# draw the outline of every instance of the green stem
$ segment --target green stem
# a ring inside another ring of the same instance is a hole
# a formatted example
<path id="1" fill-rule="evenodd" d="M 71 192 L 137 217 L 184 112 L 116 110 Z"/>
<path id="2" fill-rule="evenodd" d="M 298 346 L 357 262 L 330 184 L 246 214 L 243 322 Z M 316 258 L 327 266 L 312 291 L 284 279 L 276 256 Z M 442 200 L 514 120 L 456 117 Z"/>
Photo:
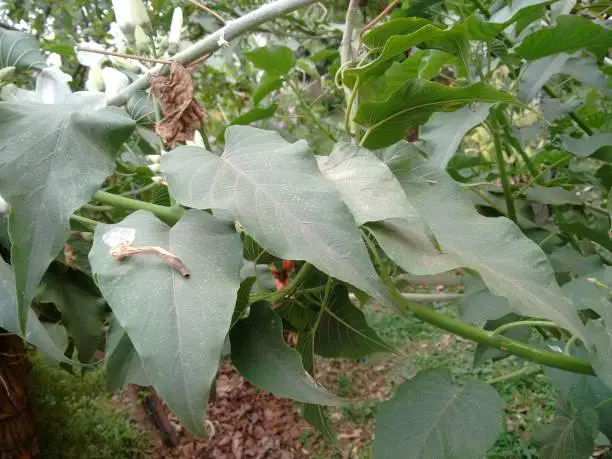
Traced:
<path id="1" fill-rule="evenodd" d="M 88 204 L 82 205 L 82 209 L 95 212 L 106 212 L 114 210 L 115 209 L 111 206 L 100 206 Z"/>
<path id="2" fill-rule="evenodd" d="M 74 214 L 70 216 L 70 220 L 74 222 L 82 225 L 87 227 L 94 230 L 98 223 L 97 221 L 84 217 Z"/>
<path id="3" fill-rule="evenodd" d="M 546 173 L 550 170 L 567 160 L 571 159 L 571 153 L 545 168 L 540 171 L 536 176 L 532 177 L 530 181 L 518 190 L 514 195 L 514 197 L 518 197 L 521 195 L 536 182 Z"/>
<path id="4" fill-rule="evenodd" d="M 498 130 L 493 126 L 489 124 L 489 129 L 494 142 L 496 156 L 506 204 L 508 215 L 508 217 L 516 223 L 517 221 L 516 211 L 512 194 L 511 186 L 507 172 L 502 146 Z"/>
<path id="5" fill-rule="evenodd" d="M 502 383 L 512 379 L 519 378 L 523 378 L 537 374 L 542 371 L 540 367 L 532 366 L 524 366 L 516 371 L 488 380 L 487 383 L 491 385 Z"/>
<path id="6" fill-rule="evenodd" d="M 300 286 L 306 279 L 310 273 L 313 267 L 310 263 L 304 263 L 304 264 L 295 276 L 290 282 L 287 287 L 272 294 L 268 295 L 263 298 L 272 303 L 275 303 L 281 300 L 289 298 L 294 295 Z"/>
<path id="7" fill-rule="evenodd" d="M 558 328 L 565 328 L 554 323 L 549 321 L 537 320 L 526 320 L 522 321 L 513 322 L 502 325 L 494 330 L 493 333 L 501 335 L 507 331 L 515 328 L 528 327 Z"/>
<path id="8" fill-rule="evenodd" d="M 117 195 L 102 191 L 97 191 L 94 196 L 94 200 L 107 204 L 116 208 L 128 210 L 148 210 L 165 222 L 170 225 L 176 224 L 185 211 L 179 207 L 166 207 Z"/>
<path id="9" fill-rule="evenodd" d="M 568 355 L 571 355 L 571 349 L 572 347 L 579 338 L 576 336 L 572 336 L 567 342 L 564 348 L 564 353 Z"/>
<path id="10" fill-rule="evenodd" d="M 126 192 L 120 194 L 120 196 L 136 196 L 150 190 L 157 188 L 159 185 L 156 183 L 151 183 L 147 185 L 146 185 L 141 188 L 134 190 Z"/>
<path id="11" fill-rule="evenodd" d="M 337 139 L 327 126 L 325 126 L 313 110 L 311 106 L 305 101 L 300 92 L 300 90 L 290 78 L 286 79 L 288 84 L 296 96 L 300 104 L 306 111 L 310 117 L 317 125 L 332 141 L 337 142 Z"/>
<path id="12" fill-rule="evenodd" d="M 568 115 L 587 135 L 592 136 L 593 132 L 591 128 L 587 125 L 585 121 L 580 118 L 574 111 L 569 111 Z M 552 98 L 558 98 L 558 96 L 550 86 L 544 84 L 543 88 L 546 93 Z"/>
<path id="13" fill-rule="evenodd" d="M 406 312 L 412 312 L 417 318 L 437 327 L 481 344 L 485 344 L 500 350 L 539 364 L 582 374 L 594 375 L 595 373 L 590 363 L 586 360 L 576 358 L 560 353 L 537 348 L 533 348 L 523 342 L 517 341 L 502 335 L 493 333 L 462 322 L 454 318 L 445 315 L 427 306 L 412 302 L 402 298 L 400 293 L 390 290 L 400 308 Z"/>
<path id="14" fill-rule="evenodd" d="M 347 106 L 345 116 L 345 131 L 349 136 L 353 136 L 353 123 L 351 118 L 353 110 L 353 107 L 358 90 L 359 85 L 361 80 L 357 77 L 353 88 L 348 97 Z"/>

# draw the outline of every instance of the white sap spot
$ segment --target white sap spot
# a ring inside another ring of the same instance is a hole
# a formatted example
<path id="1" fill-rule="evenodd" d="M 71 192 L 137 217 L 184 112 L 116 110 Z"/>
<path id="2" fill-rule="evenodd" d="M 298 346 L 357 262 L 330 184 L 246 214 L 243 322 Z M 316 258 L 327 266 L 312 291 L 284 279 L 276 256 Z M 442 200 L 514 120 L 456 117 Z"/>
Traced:
<path id="1" fill-rule="evenodd" d="M 129 245 L 135 240 L 136 230 L 135 228 L 116 227 L 111 229 L 104 234 L 102 238 L 105 244 L 112 248 L 123 244 Z"/>

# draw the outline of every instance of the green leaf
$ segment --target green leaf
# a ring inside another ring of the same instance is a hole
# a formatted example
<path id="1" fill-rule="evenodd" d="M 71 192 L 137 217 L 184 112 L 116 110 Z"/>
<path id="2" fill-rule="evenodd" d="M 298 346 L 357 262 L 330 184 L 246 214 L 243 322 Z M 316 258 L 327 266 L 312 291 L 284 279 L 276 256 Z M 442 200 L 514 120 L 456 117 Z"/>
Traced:
<path id="1" fill-rule="evenodd" d="M 174 197 L 179 202 L 190 207 L 205 209 L 210 208 L 225 209 L 232 213 L 249 234 L 270 253 L 278 258 L 292 260 L 306 260 L 322 271 L 336 278 L 354 285 L 388 305 L 393 303 L 370 262 L 369 255 L 353 219 L 333 184 L 321 176 L 314 158 L 303 140 L 290 145 L 276 133 L 248 127 L 231 126 L 226 130 L 226 150 L 220 157 L 198 147 L 180 147 L 162 157 L 162 168 Z"/>
<path id="2" fill-rule="evenodd" d="M 46 66 L 44 57 L 38 47 L 38 42 L 34 36 L 24 32 L 6 29 L 0 27 L 0 68 L 13 67 L 21 69 L 31 68 L 41 70 Z"/>
<path id="3" fill-rule="evenodd" d="M 483 280 L 493 293 L 507 298 L 515 312 L 525 316 L 546 318 L 566 327 L 578 336 L 584 337 L 582 324 L 571 301 L 563 295 L 546 255 L 538 245 L 526 237 L 514 223 L 504 217 L 488 218 L 479 214 L 469 198 L 445 172 L 424 164 L 417 154 L 412 153 L 409 145 L 399 145 L 377 153 L 388 164 L 399 180 L 411 202 L 430 227 L 443 251 L 454 258 L 459 265 L 478 270 Z"/>
<path id="4" fill-rule="evenodd" d="M 284 81 L 280 78 L 273 76 L 266 75 L 262 79 L 258 85 L 255 89 L 252 95 L 254 105 L 258 105 L 265 97 L 274 91 L 281 88 Z"/>
<path id="5" fill-rule="evenodd" d="M 465 282 L 466 287 L 464 295 L 459 302 L 460 316 L 463 321 L 470 323 L 478 323 L 497 320 L 505 316 L 512 311 L 507 298 L 493 294 L 480 279 L 468 276 Z"/>
<path id="6" fill-rule="evenodd" d="M 107 385 L 108 389 L 112 391 L 122 390 L 126 388 L 128 384 L 135 384 L 141 386 L 149 386 L 144 370 L 142 362 L 129 337 L 116 318 L 113 318 L 108 335 L 107 339 L 105 356 L 106 360 L 105 369 L 106 367 Z"/>
<path id="7" fill-rule="evenodd" d="M 605 28 L 582 16 L 572 15 L 558 17 L 556 26 L 539 30 L 526 37 L 523 41 L 515 50 L 520 57 L 530 60 L 539 59 L 546 56 L 563 52 L 572 53 L 581 49 L 585 48 L 597 55 L 603 55 L 612 45 L 612 30 Z"/>
<path id="8" fill-rule="evenodd" d="M 407 129 L 412 126 L 423 124 L 437 111 L 452 112 L 472 102 L 505 102 L 515 104 L 521 103 L 510 94 L 500 91 L 483 83 L 477 83 L 473 85 L 461 88 L 452 88 L 438 83 L 417 79 L 413 79 L 408 81 L 387 99 L 383 101 L 367 101 L 359 105 L 354 121 L 368 129 L 361 141 L 362 146 L 372 149 L 385 147 L 393 144 L 403 138 Z"/>
<path id="9" fill-rule="evenodd" d="M 230 125 L 246 125 L 265 119 L 272 117 L 276 111 L 278 106 L 275 104 L 268 107 L 256 107 L 247 112 L 231 121 Z"/>
<path id="10" fill-rule="evenodd" d="M 233 314 L 231 327 L 233 327 L 242 317 L 245 312 L 249 306 L 250 302 L 250 296 L 252 288 L 256 281 L 256 277 L 248 277 L 241 282 L 239 290 L 238 290 L 235 308 Z"/>
<path id="11" fill-rule="evenodd" d="M 496 440 L 502 429 L 504 402 L 492 387 L 479 381 L 468 381 L 462 386 L 453 384 L 451 372 L 446 369 L 436 369 L 420 373 L 415 377 L 401 385 L 392 399 L 382 404 L 376 417 L 376 429 L 373 450 L 373 458 L 411 459 L 416 458 L 472 458 L 481 457 Z"/>
<path id="12" fill-rule="evenodd" d="M 464 136 L 472 129 L 487 119 L 491 104 L 481 104 L 477 107 L 464 107 L 450 113 L 435 113 L 428 122 L 423 125 L 421 131 L 419 138 L 424 144 L 420 146 L 429 156 L 431 164 L 444 169 L 457 150 Z"/>
<path id="13" fill-rule="evenodd" d="M 364 45 L 371 49 L 383 47 L 388 40 L 394 36 L 407 35 L 411 34 L 428 25 L 433 25 L 432 22 L 426 19 L 414 17 L 405 18 L 393 19 L 368 31 L 363 37 L 362 41 Z"/>
<path id="14" fill-rule="evenodd" d="M 73 212 L 89 201 L 105 179 L 114 169 L 116 153 L 133 131 L 135 123 L 119 108 L 105 108 L 97 111 L 66 105 L 15 104 L 1 103 L 0 110 L 0 193 L 11 206 L 9 229 L 12 245 L 11 257 L 17 285 L 20 322 L 23 328 L 28 307 L 48 266 L 62 249 L 70 231 L 69 220 Z"/>
<path id="15" fill-rule="evenodd" d="M 246 233 L 242 232 L 241 237 L 243 244 L 243 257 L 247 260 L 256 262 L 258 264 L 270 264 L 280 260 L 278 258 L 271 255 L 267 252 L 250 236 Z"/>
<path id="16" fill-rule="evenodd" d="M 156 105 L 153 96 L 145 90 L 140 90 L 133 93 L 128 100 L 126 104 L 126 110 L 130 117 L 140 125 L 149 125 L 151 121 L 156 119 Z"/>
<path id="17" fill-rule="evenodd" d="M 15 289 L 14 275 L 10 266 L 0 258 L 0 328 L 22 337 L 44 354 L 55 360 L 69 363 L 71 361 L 64 356 L 64 350 L 57 346 L 54 340 L 45 327 L 39 320 L 37 316 L 29 306 L 26 310 L 27 314 L 27 325 L 25 334 L 21 334 L 19 320 L 17 313 L 17 303 Z"/>
<path id="18" fill-rule="evenodd" d="M 580 221 L 574 221 L 572 222 L 560 222 L 559 227 L 562 231 L 575 234 L 581 237 L 592 241 L 600 245 L 612 253 L 612 240 L 606 232 L 601 232 L 588 226 L 584 223 Z"/>
<path id="19" fill-rule="evenodd" d="M 413 47 L 418 45 L 425 48 L 438 49 L 449 53 L 459 58 L 461 68 L 468 68 L 470 52 L 469 41 L 464 26 L 458 22 L 450 29 L 442 29 L 425 21 L 425 26 L 421 19 L 397 19 L 403 23 L 389 26 L 389 31 L 377 32 L 376 38 L 372 39 L 371 43 L 378 44 L 380 39 L 391 31 L 395 32 L 403 28 L 409 32 L 405 35 L 394 34 L 386 39 L 384 48 L 379 56 L 371 62 L 362 66 L 348 69 L 343 73 L 351 78 L 361 77 L 367 73 L 373 71 L 382 64 L 403 53 Z M 414 30 L 420 23 L 421 27 Z M 391 21 L 390 24 L 396 21 Z"/>
<path id="20" fill-rule="evenodd" d="M 327 302 L 320 313 L 320 318 L 314 334 L 314 349 L 316 354 L 328 358 L 337 358 L 358 359 L 379 352 L 394 352 L 393 348 L 385 343 L 368 324 L 362 311 L 355 307 L 350 301 L 347 288 L 342 285 L 337 285 L 333 289 Z"/>
<path id="21" fill-rule="evenodd" d="M 270 76 L 281 76 L 286 75 L 290 71 L 294 64 L 293 52 L 288 47 L 277 45 L 267 45 L 245 53 L 246 58 L 256 67 L 265 71 Z"/>
<path id="22" fill-rule="evenodd" d="M 597 133 L 587 137 L 578 139 L 571 137 L 568 135 L 562 135 L 561 139 L 566 150 L 575 155 L 582 158 L 587 157 L 597 152 L 601 148 L 607 146 L 612 146 L 612 133 Z"/>
<path id="23" fill-rule="evenodd" d="M 581 205 L 585 202 L 574 192 L 566 190 L 560 187 L 548 187 L 536 185 L 532 185 L 525 193 L 526 198 L 533 201 L 545 204 L 560 205 L 568 204 L 577 205 Z"/>
<path id="24" fill-rule="evenodd" d="M 566 273 L 572 273 L 572 277 L 577 276 L 582 276 L 593 272 L 602 269 L 603 265 L 600 257 L 597 255 L 586 257 L 581 256 L 575 249 L 569 246 L 565 246 L 563 247 L 555 248 L 550 255 L 550 259 L 555 271 L 555 272 Z"/>
<path id="25" fill-rule="evenodd" d="M 344 401 L 318 385 L 303 367 L 299 353 L 287 345 L 282 335 L 282 320 L 270 307 L 268 302 L 260 302 L 251 305 L 249 317 L 238 322 L 230 333 L 232 352 L 232 361 L 241 374 L 253 384 L 272 393 L 277 396 L 285 397 L 302 402 L 323 405 L 342 405 Z"/>
<path id="26" fill-rule="evenodd" d="M 50 270 L 43 279 L 44 290 L 39 299 L 40 303 L 53 303 L 62 315 L 61 322 L 73 338 L 78 354 L 79 360 L 84 363 L 89 363 L 92 359 L 101 342 L 103 334 L 104 306 L 104 300 L 90 288 L 69 276 Z"/>
<path id="27" fill-rule="evenodd" d="M 440 253 L 436 246 L 430 230 L 408 199 L 400 184 L 387 166 L 369 151 L 351 144 L 341 142 L 336 144 L 331 154 L 326 157 L 318 156 L 317 161 L 322 174 L 328 179 L 334 182 L 346 204 L 352 213 L 358 225 L 368 224 L 367 227 L 390 258 L 405 270 L 417 274 L 432 274 L 454 268 L 457 265 L 447 263 L 447 257 Z"/>
<path id="28" fill-rule="evenodd" d="M 538 448 L 539 458 L 544 459 L 566 459 L 589 458 L 594 448 L 594 439 L 598 430 L 598 416 L 596 410 L 587 407 L 577 410 L 572 408 L 567 400 L 561 400 L 558 406 L 552 423 L 547 426 L 543 426 L 533 433 L 532 444 Z"/>
<path id="29" fill-rule="evenodd" d="M 99 224 L 96 229 L 90 261 L 98 283 L 116 318 L 128 335 L 142 361 L 146 377 L 191 433 L 204 435 L 204 417 L 210 387 L 215 377 L 223 344 L 230 325 L 240 281 L 239 275 L 242 264 L 242 250 L 239 237 L 232 227 L 202 211 L 188 210 L 177 224 L 171 228 L 146 211 L 137 211 L 117 225 Z M 158 256 L 144 254 L 134 255 L 121 262 L 112 257 L 104 240 L 106 233 L 123 231 L 135 230 L 134 247 L 142 246 L 161 247 L 182 260 L 190 274 L 190 278 L 185 278 Z"/>

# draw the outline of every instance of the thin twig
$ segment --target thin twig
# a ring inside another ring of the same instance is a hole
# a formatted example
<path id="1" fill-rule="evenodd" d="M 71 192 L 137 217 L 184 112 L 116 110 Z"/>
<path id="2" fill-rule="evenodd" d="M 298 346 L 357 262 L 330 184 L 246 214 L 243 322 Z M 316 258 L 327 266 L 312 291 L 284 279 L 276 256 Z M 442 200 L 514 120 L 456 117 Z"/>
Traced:
<path id="1" fill-rule="evenodd" d="M 159 59 L 136 55 L 132 55 L 116 52 L 105 50 L 101 50 L 87 47 L 83 46 L 80 46 L 76 49 L 79 51 L 88 52 L 105 55 L 122 58 L 129 59 L 146 62 L 168 65 L 172 65 L 172 61 Z"/>
<path id="2" fill-rule="evenodd" d="M 363 32 L 367 31 L 372 28 L 386 16 L 399 4 L 400 0 L 393 0 L 385 9 L 370 22 L 364 27 Z"/>
<path id="3" fill-rule="evenodd" d="M 227 22 L 224 18 L 214 11 L 208 7 L 202 4 L 195 0 L 185 0 L 188 2 L 204 11 L 214 17 L 218 20 L 223 24 L 225 25 Z"/>

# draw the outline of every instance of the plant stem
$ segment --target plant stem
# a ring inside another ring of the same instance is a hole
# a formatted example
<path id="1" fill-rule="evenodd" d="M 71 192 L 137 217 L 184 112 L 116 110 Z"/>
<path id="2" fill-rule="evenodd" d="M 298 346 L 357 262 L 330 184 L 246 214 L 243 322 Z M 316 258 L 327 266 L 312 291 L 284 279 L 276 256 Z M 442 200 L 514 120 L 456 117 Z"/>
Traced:
<path id="1" fill-rule="evenodd" d="M 505 382 L 511 379 L 519 378 L 523 378 L 537 374 L 542 371 L 540 367 L 534 366 L 524 366 L 516 371 L 488 380 L 487 383 L 491 385 L 500 383 Z"/>
<path id="2" fill-rule="evenodd" d="M 519 341 L 475 327 L 443 314 L 427 306 L 408 301 L 396 292 L 391 291 L 398 305 L 407 312 L 412 312 L 417 318 L 437 327 L 479 343 L 486 344 L 492 347 L 536 363 L 577 373 L 591 375 L 595 374 L 590 362 L 560 353 L 532 347 Z"/>
<path id="3" fill-rule="evenodd" d="M 70 218 L 71 221 L 78 223 L 91 229 L 95 229 L 98 223 L 97 221 L 84 217 L 83 217 L 79 215 L 73 214 Z"/>
<path id="4" fill-rule="evenodd" d="M 94 196 L 95 200 L 112 206 L 116 208 L 128 210 L 148 210 L 165 222 L 170 225 L 174 225 L 180 219 L 184 212 L 183 208 L 177 207 L 170 207 L 162 206 L 117 195 L 99 190 Z"/>
<path id="5" fill-rule="evenodd" d="M 310 117 L 317 125 L 332 141 L 336 142 L 337 140 L 334 134 L 330 131 L 328 127 L 324 125 L 312 108 L 304 99 L 300 93 L 300 89 L 291 79 L 287 78 L 286 80 L 288 84 L 296 96 L 299 102 L 304 108 Z"/>
<path id="6" fill-rule="evenodd" d="M 358 92 L 358 89 L 360 82 L 359 76 L 357 78 L 347 100 L 347 106 L 345 116 L 345 130 L 348 135 L 352 136 L 353 127 L 353 123 L 351 118 L 353 110 L 353 106 L 355 102 L 356 96 Z"/>
<path id="7" fill-rule="evenodd" d="M 551 169 L 557 166 L 565 161 L 570 159 L 572 155 L 570 154 L 566 156 L 555 162 L 549 166 L 541 170 L 536 176 L 531 178 L 531 180 L 517 191 L 514 195 L 514 197 L 518 197 L 521 195 L 530 187 L 536 182 L 547 172 Z"/>
<path id="8" fill-rule="evenodd" d="M 221 36 L 228 42 L 249 31 L 257 28 L 262 24 L 278 17 L 314 3 L 317 0 L 277 0 L 271 3 L 266 4 L 256 10 L 229 22 L 225 26 L 182 51 L 174 55 L 170 60 L 177 60 L 183 64 L 188 64 L 207 54 L 217 51 L 220 47 L 219 43 Z M 138 90 L 146 89 L 149 85 L 148 74 L 140 77 L 108 101 L 108 105 L 120 106 L 127 102 L 131 95 Z M 158 65 L 151 70 L 150 74 L 166 74 L 169 70 L 168 65 Z"/>
<path id="9" fill-rule="evenodd" d="M 445 273 L 443 274 L 428 276 L 418 276 L 407 274 L 401 274 L 394 277 L 392 281 L 396 282 L 400 281 L 415 285 L 463 285 L 464 281 L 464 277 L 462 274 L 452 273 Z"/>
<path id="10" fill-rule="evenodd" d="M 76 49 L 79 51 L 87 52 L 105 55 L 127 59 L 135 60 L 145 62 L 161 64 L 166 65 L 171 65 L 172 61 L 153 58 L 137 55 L 133 55 L 105 50 L 101 50 L 84 46 L 80 46 Z"/>
<path id="11" fill-rule="evenodd" d="M 224 18 L 214 11 L 208 7 L 194 0 L 186 0 L 190 3 L 204 11 L 215 18 L 220 22 L 225 25 L 227 22 Z"/>
<path id="12" fill-rule="evenodd" d="M 448 302 L 455 301 L 462 298 L 465 295 L 458 293 L 402 293 L 403 297 L 409 300 L 421 303 L 434 302 Z"/>
<path id="13" fill-rule="evenodd" d="M 399 4 L 400 0 L 393 0 L 385 9 L 364 27 L 364 32 L 372 28 L 386 16 Z"/>
<path id="14" fill-rule="evenodd" d="M 569 111 L 568 115 L 587 135 L 592 136 L 593 132 L 591 128 L 573 111 Z M 544 85 L 543 90 L 552 98 L 558 99 L 558 95 L 554 91 L 549 85 Z"/>
<path id="15" fill-rule="evenodd" d="M 565 347 L 564 348 L 564 353 L 568 355 L 571 355 L 571 349 L 572 347 L 578 339 L 578 337 L 576 336 L 572 336 L 566 343 Z"/>
<path id="16" fill-rule="evenodd" d="M 515 328 L 528 327 L 558 328 L 565 328 L 561 326 L 549 321 L 537 320 L 525 320 L 521 321 L 513 322 L 502 325 L 494 330 L 493 333 L 500 335 L 507 331 Z"/>
<path id="17" fill-rule="evenodd" d="M 356 17 L 359 6 L 359 0 L 351 0 L 347 9 L 344 31 L 340 48 L 341 69 L 345 69 L 351 60 L 352 48 L 352 41 L 354 30 Z M 347 103 L 350 98 L 350 90 L 344 85 L 344 91 Z M 346 111 L 350 111 L 349 106 Z"/>
<path id="18" fill-rule="evenodd" d="M 293 279 L 289 283 L 287 287 L 263 298 L 271 303 L 275 303 L 283 299 L 287 299 L 294 295 L 300 286 L 306 279 L 310 273 L 313 267 L 311 264 L 306 262 L 300 269 Z"/>
<path id="19" fill-rule="evenodd" d="M 511 186 L 508 175 L 506 170 L 506 166 L 501 142 L 499 137 L 499 133 L 495 126 L 488 124 L 494 143 L 496 156 L 506 204 L 508 213 L 508 217 L 516 223 L 517 221 L 516 211 L 512 194 Z"/>

